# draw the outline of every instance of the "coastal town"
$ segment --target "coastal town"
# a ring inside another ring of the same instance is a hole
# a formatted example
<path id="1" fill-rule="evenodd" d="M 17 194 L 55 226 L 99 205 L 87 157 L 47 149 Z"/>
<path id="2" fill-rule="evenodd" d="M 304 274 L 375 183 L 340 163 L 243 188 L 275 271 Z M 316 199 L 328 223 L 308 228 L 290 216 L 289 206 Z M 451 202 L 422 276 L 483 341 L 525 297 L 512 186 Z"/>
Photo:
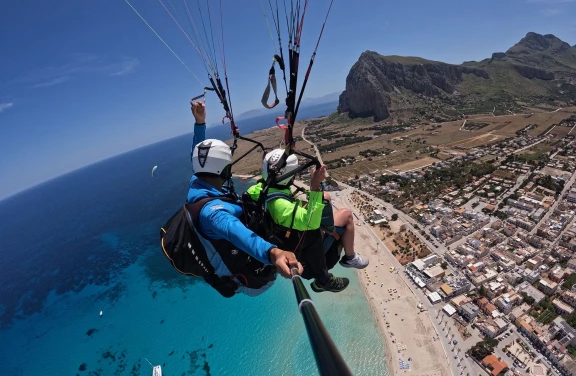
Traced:
<path id="1" fill-rule="evenodd" d="M 486 146 L 444 150 L 450 157 L 423 167 L 405 171 L 376 170 L 356 175 L 344 181 L 329 179 L 335 206 L 349 207 L 354 213 L 363 250 L 370 251 L 371 267 L 359 274 L 395 359 L 391 360 L 395 373 L 433 374 L 472 375 L 572 375 L 576 372 L 576 271 L 576 133 L 576 121 L 563 123 L 563 135 L 543 133 L 538 138 L 522 132 Z M 405 352 L 412 332 L 403 340 L 401 332 L 409 314 L 418 315 L 418 335 L 430 336 L 427 342 L 413 343 L 414 347 L 435 347 L 425 355 L 431 364 L 419 363 Z M 370 156 L 365 154 L 354 158 L 345 158 L 340 163 L 357 167 Z M 445 358 L 449 367 L 437 363 L 439 358 Z M 427 314 L 430 320 L 421 320 L 422 314 Z M 392 314 L 401 303 L 404 308 Z"/>

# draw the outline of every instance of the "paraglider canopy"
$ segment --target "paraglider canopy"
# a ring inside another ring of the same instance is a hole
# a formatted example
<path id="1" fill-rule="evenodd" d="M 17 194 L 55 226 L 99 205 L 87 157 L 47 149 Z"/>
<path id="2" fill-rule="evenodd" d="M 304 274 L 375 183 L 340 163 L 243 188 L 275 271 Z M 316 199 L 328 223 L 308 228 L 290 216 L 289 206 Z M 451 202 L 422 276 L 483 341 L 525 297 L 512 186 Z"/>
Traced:
<path id="1" fill-rule="evenodd" d="M 158 167 L 159 166 L 155 166 L 152 168 L 151 175 L 153 178 L 154 176 L 156 171 Z"/>

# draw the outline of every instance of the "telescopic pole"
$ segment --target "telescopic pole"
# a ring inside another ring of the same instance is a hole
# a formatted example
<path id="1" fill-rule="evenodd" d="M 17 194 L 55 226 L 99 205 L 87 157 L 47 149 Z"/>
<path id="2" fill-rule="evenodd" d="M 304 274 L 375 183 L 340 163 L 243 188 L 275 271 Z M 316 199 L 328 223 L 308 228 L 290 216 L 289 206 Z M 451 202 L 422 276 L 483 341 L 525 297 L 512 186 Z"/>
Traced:
<path id="1" fill-rule="evenodd" d="M 320 375 L 325 376 L 351 376 L 352 374 L 315 309 L 315 305 L 307 291 L 297 269 L 292 269 L 292 280 L 297 300 L 299 310 L 302 315 Z"/>

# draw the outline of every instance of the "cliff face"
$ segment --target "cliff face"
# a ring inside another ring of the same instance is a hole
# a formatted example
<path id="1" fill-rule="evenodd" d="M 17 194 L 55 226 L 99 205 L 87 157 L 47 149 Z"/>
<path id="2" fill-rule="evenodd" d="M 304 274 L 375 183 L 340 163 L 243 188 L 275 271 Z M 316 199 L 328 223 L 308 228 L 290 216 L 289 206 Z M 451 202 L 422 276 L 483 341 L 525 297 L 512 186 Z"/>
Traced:
<path id="1" fill-rule="evenodd" d="M 348 112 L 351 117 L 367 117 L 372 116 L 376 119 L 382 119 L 386 118 L 390 115 L 389 110 L 391 99 L 389 94 L 393 89 L 392 84 L 385 78 L 385 74 L 380 69 L 365 58 L 362 57 L 368 53 L 364 52 L 361 56 L 360 60 L 353 66 L 346 79 L 346 90 L 339 96 L 338 112 Z"/>
<path id="2" fill-rule="evenodd" d="M 391 105 L 395 98 L 401 98 L 400 93 L 408 94 L 412 93 L 420 96 L 449 98 L 457 92 L 460 100 L 477 101 L 497 101 L 502 98 L 509 99 L 529 96 L 532 89 L 537 88 L 534 92 L 547 93 L 548 97 L 566 101 L 576 90 L 576 49 L 554 36 L 528 33 L 522 40 L 505 52 L 495 52 L 491 58 L 478 62 L 467 62 L 461 65 L 454 65 L 413 57 L 383 56 L 371 51 L 364 52 L 350 70 L 346 80 L 346 89 L 340 96 L 338 109 L 340 113 L 347 112 L 352 117 L 365 117 L 372 116 L 377 121 L 390 117 Z M 448 102 L 447 107 L 453 106 Z"/>
<path id="3" fill-rule="evenodd" d="M 338 112 L 348 112 L 351 117 L 362 117 L 373 116 L 377 121 L 387 118 L 390 114 L 391 95 L 401 88 L 409 90 L 414 93 L 432 97 L 443 93 L 452 94 L 457 86 L 463 79 L 462 74 L 467 73 L 476 75 L 483 78 L 489 78 L 487 72 L 476 68 L 452 65 L 439 62 L 428 61 L 419 59 L 413 63 L 402 63 L 398 61 L 394 61 L 394 57 L 385 57 L 371 51 L 362 53 L 358 62 L 354 64 L 346 79 L 346 90 L 341 94 L 338 108 Z"/>
<path id="4" fill-rule="evenodd" d="M 543 80 L 554 80 L 554 75 L 552 72 L 534 67 L 523 65 L 513 65 L 514 69 L 522 76 L 526 78 L 531 79 L 537 78 Z"/>

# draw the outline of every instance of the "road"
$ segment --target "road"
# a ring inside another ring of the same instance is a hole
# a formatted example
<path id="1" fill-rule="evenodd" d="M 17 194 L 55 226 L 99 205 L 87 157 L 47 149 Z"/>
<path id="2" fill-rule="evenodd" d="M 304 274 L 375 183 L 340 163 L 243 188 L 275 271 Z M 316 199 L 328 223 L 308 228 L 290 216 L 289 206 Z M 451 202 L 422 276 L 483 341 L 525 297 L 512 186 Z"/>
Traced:
<path id="1" fill-rule="evenodd" d="M 498 344 L 494 351 L 495 355 L 500 358 L 508 364 L 509 368 L 515 367 L 516 371 L 523 375 L 529 375 L 525 371 L 525 367 L 519 368 L 514 366 L 514 357 L 510 357 L 506 355 L 506 354 L 503 350 L 504 347 L 510 344 L 514 341 L 520 337 L 516 332 L 514 332 L 507 338 L 506 338 Z M 508 329 L 505 333 L 509 333 Z"/>
<path id="2" fill-rule="evenodd" d="M 515 185 L 511 188 L 501 195 L 501 197 L 498 201 L 494 206 L 498 209 L 499 204 L 512 193 L 516 191 L 522 185 L 525 180 L 530 175 L 520 175 L 517 180 Z M 472 238 L 474 233 L 482 230 L 486 226 L 483 226 L 477 230 L 473 233 L 469 235 L 463 237 L 450 245 L 451 249 L 455 249 L 462 244 L 464 244 L 468 238 Z M 490 219 L 490 224 L 497 220 L 497 218 L 492 216 Z M 476 199 L 472 198 L 469 202 L 470 203 Z M 478 198 L 477 200 L 482 200 L 482 198 Z"/>
<path id="3" fill-rule="evenodd" d="M 527 174 L 519 175 L 516 181 L 516 184 L 511 188 L 507 190 L 507 192 L 502 195 L 500 200 L 499 200 L 495 206 L 498 207 L 499 204 L 503 202 L 503 200 L 516 191 L 517 191 L 527 178 L 529 177 L 530 173 Z"/>
<path id="4" fill-rule="evenodd" d="M 570 189 L 576 180 L 576 172 L 574 172 L 568 181 L 565 185 L 561 193 L 558 198 L 554 203 L 549 209 L 545 215 L 538 223 L 530 232 L 530 234 L 535 234 L 537 231 L 537 229 L 541 223 L 545 223 L 554 212 L 562 198 Z"/>
<path id="5" fill-rule="evenodd" d="M 453 376 L 465 375 L 480 373 L 480 367 L 473 361 L 465 357 L 464 353 L 480 339 L 476 330 L 470 329 L 472 336 L 464 342 L 459 335 L 457 346 L 452 342 L 456 335 L 457 329 L 455 325 L 455 321 L 447 317 L 441 309 L 444 304 L 440 303 L 436 307 L 429 301 L 422 290 L 417 287 L 404 272 L 404 268 L 392 255 L 390 251 L 381 240 L 363 220 L 360 227 L 382 247 L 391 264 L 402 273 L 399 274 L 412 292 L 424 306 L 428 313 L 443 348 Z M 368 193 L 361 191 L 359 191 L 390 212 L 396 214 L 416 236 L 434 252 L 442 255 L 447 251 L 446 247 L 442 244 L 437 248 L 421 234 L 414 226 L 422 227 L 413 219 L 384 201 Z M 357 218 L 360 218 L 353 205 L 347 198 L 347 193 L 359 190 L 342 182 L 335 181 L 349 192 L 343 192 L 343 200 Z M 307 140 L 304 135 L 305 127 L 302 131 L 302 139 L 314 148 L 317 158 L 322 162 L 321 155 L 315 144 Z M 576 180 L 576 171 L 564 188 L 563 195 Z M 528 176 L 520 176 L 516 184 L 509 192 L 514 192 Z M 543 360 L 541 354 L 534 350 L 530 343 L 522 338 L 521 339 L 537 356 Z M 513 334 L 507 339 L 511 341 L 521 337 L 514 328 Z M 509 360 L 501 350 L 500 344 L 496 355 Z M 546 138 L 517 151 L 522 151 L 546 140 Z M 524 114 L 500 115 L 503 116 L 524 116 Z M 559 112 L 560 108 L 549 113 Z M 548 214 L 552 214 L 553 208 Z M 554 208 L 558 205 L 556 201 Z M 521 373 L 525 375 L 523 369 Z"/>
<path id="6" fill-rule="evenodd" d="M 403 273 L 399 273 L 406 284 L 412 292 L 424 306 L 428 311 L 430 318 L 438 337 L 441 342 L 452 376 L 462 376 L 467 368 L 470 372 L 473 368 L 464 358 L 464 354 L 467 349 L 463 351 L 452 344 L 450 334 L 450 327 L 446 329 L 447 324 L 441 328 L 439 320 L 434 320 L 431 315 L 438 313 L 420 289 L 416 288 L 408 276 Z M 403 220 L 414 234 L 432 250 L 434 249 L 433 245 L 424 238 L 420 234 L 413 226 L 416 222 L 411 218 L 400 211 L 396 210 L 392 205 L 364 192 L 360 192 L 365 194 L 386 208 L 390 212 L 398 214 L 399 218 Z M 381 240 L 364 221 L 359 221 L 361 228 L 381 246 L 390 263 L 398 270 L 404 271 L 404 267 L 398 262 L 387 247 Z M 346 188 L 347 192 L 343 191 L 342 200 L 357 218 L 362 218 L 356 211 L 354 206 L 347 198 L 347 194 L 357 189 L 341 182 L 336 181 L 336 183 Z M 304 135 L 305 127 L 302 131 L 302 138 L 314 148 L 318 160 L 322 163 L 321 155 L 315 144 L 308 141 Z M 458 359 L 454 359 L 454 350 Z M 454 327 L 453 335 L 457 331 Z M 453 327 L 453 322 L 449 324 Z M 447 331 L 446 335 L 443 334 Z"/>
<path id="7" fill-rule="evenodd" d="M 572 219 L 562 231 L 558 237 L 550 244 L 550 248 L 553 248 L 559 241 L 564 233 L 565 232 L 572 228 L 574 226 L 576 226 L 576 217 L 575 215 Z"/>
<path id="8" fill-rule="evenodd" d="M 532 144 L 528 145 L 524 147 L 514 151 L 513 154 L 517 154 L 536 145 L 541 143 L 549 139 L 546 137 L 545 137 L 540 140 Z"/>
<path id="9" fill-rule="evenodd" d="M 417 221 L 407 215 L 401 211 L 396 209 L 393 205 L 386 202 L 364 191 L 359 191 L 378 204 L 386 208 L 390 212 L 398 215 L 398 218 L 402 220 L 413 233 L 432 251 L 441 255 L 446 252 L 447 248 L 440 242 L 436 247 L 433 242 L 429 241 L 423 236 L 420 233 L 414 226 L 420 226 Z M 318 160 L 322 163 L 321 155 L 315 144 L 307 140 L 304 135 L 306 126 L 302 131 L 302 137 L 304 141 L 311 145 L 314 149 Z M 356 190 L 357 189 L 342 182 L 334 180 L 339 185 L 347 188 Z"/>
<path id="10" fill-rule="evenodd" d="M 429 317 L 445 352 L 445 356 L 449 365 L 453 376 L 463 375 L 466 369 L 470 371 L 473 367 L 463 355 L 468 348 L 459 348 L 462 346 L 454 346 L 452 342 L 457 332 L 456 328 L 454 324 L 454 320 L 447 318 L 444 322 L 440 321 L 440 316 L 444 317 L 443 313 L 438 312 L 444 304 L 432 305 L 425 295 L 412 281 L 404 272 L 404 267 L 395 258 L 386 246 L 372 229 L 362 221 L 359 227 L 378 244 L 378 248 L 382 247 L 389 264 L 395 267 L 395 269 L 400 271 L 399 275 L 408 287 L 423 305 L 428 312 Z M 348 187 L 342 193 L 341 200 L 356 216 L 359 216 L 352 202 L 349 201 L 347 195 L 356 190 L 354 187 Z M 461 343 L 461 338 L 457 336 L 457 341 Z M 476 343 L 475 341 L 470 347 Z M 457 359 L 453 358 L 457 355 Z"/>
<path id="11" fill-rule="evenodd" d="M 382 206 L 388 211 L 393 214 L 397 214 L 399 219 L 407 226 L 409 230 L 423 242 L 432 251 L 441 255 L 445 253 L 448 249 L 441 243 L 435 244 L 435 243 L 426 239 L 414 226 L 423 227 L 423 225 L 419 224 L 416 220 L 397 209 L 391 204 L 384 201 L 371 194 L 364 191 L 357 191 L 371 199 L 377 204 Z M 334 180 L 338 184 L 345 187 L 356 190 L 356 188 L 350 186 L 342 182 Z"/>
<path id="12" fill-rule="evenodd" d="M 508 112 L 511 112 L 511 115 L 504 115 L 494 116 L 497 117 L 505 117 L 524 116 L 531 115 L 548 114 L 555 113 L 563 109 L 564 108 L 559 108 L 553 111 L 525 114 L 515 114 L 508 110 Z M 491 116 L 487 116 L 483 117 L 474 118 L 471 120 L 476 120 L 489 119 L 493 117 Z"/>
<path id="13" fill-rule="evenodd" d="M 535 354 L 535 359 L 540 361 L 540 363 L 546 367 L 549 373 L 547 374 L 554 376 L 563 376 L 551 369 L 550 365 L 547 358 L 537 350 L 534 347 L 530 341 L 519 333 L 516 328 L 513 328 L 513 335 L 508 339 L 514 338 L 514 339 L 518 338 L 526 345 L 531 352 Z M 509 343 L 504 341 L 504 345 L 505 344 Z"/>
<path id="14" fill-rule="evenodd" d="M 402 273 L 402 277 L 413 293 L 424 306 L 431 318 L 434 328 L 438 334 L 444 350 L 449 359 L 452 372 L 454 376 L 463 376 L 468 373 L 480 375 L 481 369 L 475 362 L 464 355 L 467 350 L 480 340 L 478 331 L 470 328 L 469 331 L 473 336 L 464 342 L 458 337 L 458 345 L 453 345 L 452 341 L 455 337 L 457 330 L 454 320 L 447 318 L 441 309 L 444 304 L 432 305 L 423 292 L 413 283 L 409 277 Z M 361 192 L 391 212 L 398 214 L 399 218 L 433 251 L 441 254 L 446 251 L 444 246 L 437 250 L 411 225 L 417 222 L 391 205 L 365 192 Z M 501 349 L 505 345 L 519 337 L 545 366 L 544 357 L 527 341 L 519 335 L 514 327 L 513 334 L 496 349 L 496 354 L 512 366 L 513 362 L 511 358 L 507 357 Z M 404 271 L 404 267 L 400 265 L 387 248 L 369 226 L 362 225 L 374 240 L 383 247 L 397 270 Z M 529 175 L 520 175 L 514 187 L 507 192 L 515 192 Z M 562 194 L 563 196 L 576 180 L 576 171 L 565 186 Z M 358 191 L 357 189 L 340 182 L 336 182 L 349 191 Z M 348 200 L 347 204 L 358 218 L 358 213 L 353 209 L 353 205 Z M 527 375 L 524 370 L 517 370 L 523 375 Z M 550 215 L 556 206 L 557 202 L 549 213 Z M 560 376 L 551 370 L 554 376 Z M 456 242 L 451 246 L 457 246 Z M 461 242 L 466 241 L 462 238 Z"/>
<path id="15" fill-rule="evenodd" d="M 442 256 L 449 248 L 441 242 L 435 243 L 426 239 L 416 228 L 416 226 L 424 228 L 425 227 L 412 218 L 401 211 L 396 209 L 393 205 L 382 200 L 373 195 L 361 190 L 361 193 L 373 200 L 376 204 L 383 206 L 388 211 L 393 214 L 397 214 L 399 219 L 406 224 L 409 229 L 432 251 Z M 306 126 L 302 131 L 302 139 L 314 148 L 316 155 L 320 162 L 322 163 L 321 154 L 315 144 L 307 140 L 304 135 Z M 514 153 L 524 150 L 540 143 L 546 140 L 544 137 L 543 139 L 516 151 Z M 521 179 L 522 175 L 517 181 L 516 185 L 511 191 L 515 191 L 522 183 L 526 179 Z M 354 189 L 356 189 L 342 182 L 334 180 L 338 185 Z M 464 242 L 464 238 L 451 246 L 452 248 Z M 556 112 L 562 109 L 558 109 L 550 113 Z M 508 196 L 506 195 L 502 195 L 502 199 Z M 503 116 L 514 116 L 512 115 L 500 115 Z"/>
<path id="16" fill-rule="evenodd" d="M 314 148 L 316 156 L 320 163 L 323 164 L 321 153 L 319 151 L 316 145 L 305 138 L 305 131 L 306 127 L 303 127 L 301 134 L 303 140 L 309 144 Z"/>

